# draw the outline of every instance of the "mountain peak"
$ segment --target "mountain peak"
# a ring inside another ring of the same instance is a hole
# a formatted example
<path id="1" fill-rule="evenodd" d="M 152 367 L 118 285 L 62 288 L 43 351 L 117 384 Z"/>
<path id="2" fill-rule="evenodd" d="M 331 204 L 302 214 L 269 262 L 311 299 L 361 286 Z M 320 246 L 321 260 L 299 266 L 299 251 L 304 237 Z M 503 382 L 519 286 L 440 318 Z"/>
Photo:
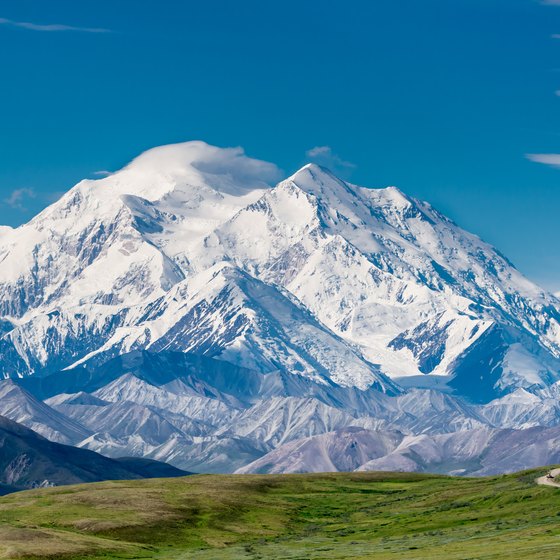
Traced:
<path id="1" fill-rule="evenodd" d="M 324 182 L 327 180 L 335 181 L 337 183 L 344 183 L 329 169 L 315 163 L 307 163 L 288 178 L 287 181 L 291 181 L 296 183 L 309 181 L 318 182 Z"/>
<path id="2" fill-rule="evenodd" d="M 301 189 L 322 198 L 328 199 L 330 195 L 336 194 L 339 200 L 353 200 L 352 204 L 356 204 L 355 197 L 362 198 L 363 193 L 367 193 L 366 199 L 378 200 L 379 204 L 389 204 L 398 208 L 414 205 L 415 201 L 396 186 L 388 186 L 384 188 L 365 188 L 345 181 L 334 174 L 329 168 L 313 163 L 308 163 L 298 170 L 285 181 L 294 184 Z"/>
<path id="3" fill-rule="evenodd" d="M 353 207 L 356 204 L 355 197 L 359 196 L 359 188 L 349 184 L 336 176 L 332 171 L 327 168 L 314 163 L 308 163 L 280 184 L 294 185 L 301 190 L 313 195 L 331 207 L 340 207 L 345 206 L 350 203 Z"/>

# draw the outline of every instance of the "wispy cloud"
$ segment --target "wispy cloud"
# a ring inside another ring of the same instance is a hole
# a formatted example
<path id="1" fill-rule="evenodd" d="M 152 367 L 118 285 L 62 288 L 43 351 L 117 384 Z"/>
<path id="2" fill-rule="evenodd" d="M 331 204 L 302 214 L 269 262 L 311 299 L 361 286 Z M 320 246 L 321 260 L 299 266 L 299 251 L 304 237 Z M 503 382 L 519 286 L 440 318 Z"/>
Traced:
<path id="1" fill-rule="evenodd" d="M 560 6 L 560 0 L 542 0 L 539 2 L 543 5 L 547 5 Z"/>
<path id="2" fill-rule="evenodd" d="M 97 33 L 110 33 L 111 30 L 103 28 L 93 28 L 74 26 L 62 24 L 41 24 L 30 22 L 17 21 L 5 18 L 0 18 L 0 24 L 2 24 L 25 29 L 34 31 L 49 32 L 63 32 L 67 31 L 74 32 Z"/>
<path id="3" fill-rule="evenodd" d="M 560 168 L 560 154 L 525 154 L 527 159 L 533 162 Z"/>
<path id="4" fill-rule="evenodd" d="M 93 172 L 93 175 L 101 177 L 106 177 L 113 174 L 113 172 L 106 170 L 99 170 Z"/>
<path id="5" fill-rule="evenodd" d="M 351 162 L 344 160 L 335 153 L 330 146 L 316 146 L 306 151 L 306 156 L 308 160 L 328 168 L 335 172 L 343 174 L 344 172 L 348 173 L 357 166 Z"/>
<path id="6" fill-rule="evenodd" d="M 31 188 L 20 188 L 14 190 L 8 197 L 4 199 L 5 203 L 12 208 L 23 211 L 27 210 L 26 205 L 25 207 L 26 200 L 36 198 L 36 192 Z"/>

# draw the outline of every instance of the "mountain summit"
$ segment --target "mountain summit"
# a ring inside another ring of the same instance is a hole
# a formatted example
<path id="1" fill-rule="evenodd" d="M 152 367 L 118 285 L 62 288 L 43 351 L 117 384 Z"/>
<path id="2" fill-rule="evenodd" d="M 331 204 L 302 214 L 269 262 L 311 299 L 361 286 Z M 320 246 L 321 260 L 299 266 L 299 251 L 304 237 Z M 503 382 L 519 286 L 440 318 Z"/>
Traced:
<path id="1" fill-rule="evenodd" d="M 494 248 L 462 229 L 424 202 L 410 198 L 395 188 L 369 189 L 344 182 L 325 169 L 311 163 L 277 185 L 278 171 L 274 165 L 246 157 L 241 149 L 220 149 L 198 141 L 150 149 L 119 171 L 97 181 L 84 180 L 23 227 L 0 230 L 0 374 L 6 377 L 41 375 L 79 366 L 97 367 L 116 356 L 135 350 L 187 352 L 212 358 L 255 372 L 293 374 L 327 386 L 371 388 L 394 395 L 403 387 L 436 386 L 474 402 L 485 402 L 520 388 L 545 388 L 560 379 L 560 302 L 528 280 Z"/>

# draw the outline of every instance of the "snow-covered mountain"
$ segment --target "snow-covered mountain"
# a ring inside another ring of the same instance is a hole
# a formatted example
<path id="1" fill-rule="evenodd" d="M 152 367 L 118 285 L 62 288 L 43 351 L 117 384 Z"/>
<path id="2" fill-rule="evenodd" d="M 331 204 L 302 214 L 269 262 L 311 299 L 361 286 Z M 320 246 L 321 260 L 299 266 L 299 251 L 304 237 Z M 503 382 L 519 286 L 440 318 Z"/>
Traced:
<path id="1" fill-rule="evenodd" d="M 219 149 L 199 141 L 151 149 L 105 179 L 83 181 L 21 228 L 0 228 L 0 376 L 20 379 L 16 385 L 0 385 L 0 412 L 50 437 L 113 455 L 128 454 L 164 459 L 189 470 L 233 470 L 295 441 L 353 427 L 373 432 L 432 435 L 482 429 L 523 429 L 560 424 L 560 413 L 556 397 L 560 379 L 560 300 L 529 281 L 494 248 L 456 225 L 425 202 L 414 200 L 395 188 L 369 189 L 344 182 L 325 169 L 311 163 L 278 184 L 276 166 L 246 157 L 241 149 Z M 8 404 L 21 399 L 23 413 Z"/>
<path id="2" fill-rule="evenodd" d="M 519 386 L 546 385 L 559 379 L 560 336 L 558 300 L 527 280 L 496 250 L 446 219 L 429 205 L 406 196 L 396 188 L 366 189 L 345 183 L 317 165 L 308 165 L 273 188 L 264 181 L 274 174 L 274 166 L 248 158 L 239 150 L 214 148 L 198 141 L 150 149 L 118 173 L 97 181 L 83 181 L 26 225 L 4 232 L 0 239 L 0 295 L 2 371 L 5 376 L 26 375 L 69 367 L 85 361 L 101 363 L 109 357 L 137 348 L 181 350 L 216 357 L 260 372 L 283 370 L 362 389 L 375 383 L 382 391 L 396 391 L 388 378 L 445 376 L 456 391 L 478 401 Z"/>

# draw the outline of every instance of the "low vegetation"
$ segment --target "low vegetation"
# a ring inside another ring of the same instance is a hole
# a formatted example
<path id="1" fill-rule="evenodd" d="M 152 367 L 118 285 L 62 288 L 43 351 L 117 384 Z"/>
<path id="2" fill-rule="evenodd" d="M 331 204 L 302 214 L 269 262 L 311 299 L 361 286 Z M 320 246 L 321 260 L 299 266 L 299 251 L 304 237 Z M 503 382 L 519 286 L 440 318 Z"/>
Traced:
<path id="1" fill-rule="evenodd" d="M 129 558 L 190 559 L 197 560 L 236 559 L 428 559 L 432 560 L 495 559 L 558 559 L 560 555 L 560 489 L 535 485 L 534 479 L 547 471 L 534 470 L 514 475 L 477 479 L 397 473 L 374 473 L 287 475 L 201 475 L 183 478 L 109 482 L 27 491 L 0 498 L 0 558 Z"/>

